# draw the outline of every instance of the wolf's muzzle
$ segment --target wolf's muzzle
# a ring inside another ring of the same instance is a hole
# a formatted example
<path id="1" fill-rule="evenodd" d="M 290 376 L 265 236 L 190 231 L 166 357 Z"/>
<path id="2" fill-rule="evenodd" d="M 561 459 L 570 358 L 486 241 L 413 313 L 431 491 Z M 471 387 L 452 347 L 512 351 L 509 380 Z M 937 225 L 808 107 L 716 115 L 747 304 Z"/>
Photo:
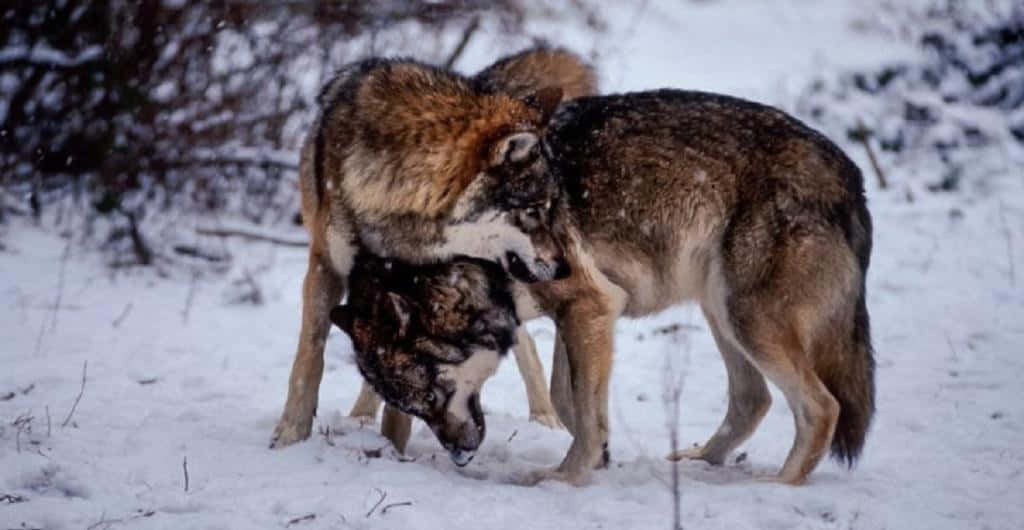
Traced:
<path id="1" fill-rule="evenodd" d="M 506 253 L 506 260 L 508 272 L 512 277 L 521 282 L 529 284 L 544 281 L 557 280 L 567 278 L 571 273 L 571 269 L 567 261 L 560 258 L 552 265 L 539 261 L 535 262 L 537 271 L 535 272 L 528 267 L 518 255 L 510 251 Z"/>
<path id="2" fill-rule="evenodd" d="M 450 459 L 459 467 L 463 467 L 470 463 L 475 455 L 475 451 L 470 451 L 456 448 L 449 451 Z"/>

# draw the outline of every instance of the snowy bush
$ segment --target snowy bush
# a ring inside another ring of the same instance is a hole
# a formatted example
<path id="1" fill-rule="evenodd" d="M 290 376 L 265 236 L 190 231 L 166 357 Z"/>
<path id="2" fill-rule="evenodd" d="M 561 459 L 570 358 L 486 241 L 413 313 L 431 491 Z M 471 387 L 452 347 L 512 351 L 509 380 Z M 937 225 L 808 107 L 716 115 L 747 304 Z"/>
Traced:
<path id="1" fill-rule="evenodd" d="M 528 11 L 515 0 L 421 0 L 398 2 L 268 2 L 260 0 L 232 0 L 225 2 L 56 0 L 49 2 L 5 2 L 0 9 L 0 220 L 13 213 L 76 212 L 90 224 L 97 222 L 115 227 L 99 233 L 117 240 L 110 247 L 133 251 L 138 262 L 148 263 L 152 255 L 139 249 L 158 212 L 228 214 L 251 223 L 271 224 L 291 219 L 297 208 L 296 177 L 298 147 L 313 116 L 314 98 L 324 78 L 342 63 L 367 55 L 406 53 L 430 61 L 441 61 L 453 50 L 453 40 L 479 17 L 505 33 L 519 32 Z M 587 14 L 581 3 L 570 2 L 575 14 Z"/>
<path id="2" fill-rule="evenodd" d="M 891 163 L 918 166 L 925 174 L 926 181 L 932 191 L 957 189 L 964 166 L 1024 164 L 1024 8 L 1011 2 L 972 2 L 949 0 L 920 11 L 890 12 L 885 16 L 899 27 L 893 31 L 913 38 L 923 51 L 920 61 L 887 64 L 873 70 L 845 72 L 816 80 L 799 99 L 798 112 L 822 124 L 834 134 L 856 140 L 865 135 L 881 150 L 880 157 Z"/>

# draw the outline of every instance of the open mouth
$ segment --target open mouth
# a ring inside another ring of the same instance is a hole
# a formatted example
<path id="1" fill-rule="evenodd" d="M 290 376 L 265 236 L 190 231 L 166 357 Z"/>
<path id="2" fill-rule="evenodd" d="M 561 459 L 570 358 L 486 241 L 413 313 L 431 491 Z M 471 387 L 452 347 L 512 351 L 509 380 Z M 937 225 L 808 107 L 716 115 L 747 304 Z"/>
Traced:
<path id="1" fill-rule="evenodd" d="M 508 272 L 516 279 L 525 283 L 535 283 L 541 280 L 526 266 L 526 265 L 516 253 L 510 251 L 506 253 L 506 257 Z"/>

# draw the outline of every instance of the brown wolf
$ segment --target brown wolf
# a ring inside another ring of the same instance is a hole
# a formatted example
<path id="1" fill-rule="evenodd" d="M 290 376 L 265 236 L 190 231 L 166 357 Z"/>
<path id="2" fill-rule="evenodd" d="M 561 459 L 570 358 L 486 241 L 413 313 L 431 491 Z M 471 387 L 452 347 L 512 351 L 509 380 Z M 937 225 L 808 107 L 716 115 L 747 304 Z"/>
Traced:
<path id="1" fill-rule="evenodd" d="M 285 446 L 309 437 L 323 368 L 323 349 L 329 327 L 328 312 L 342 297 L 357 247 L 363 246 L 379 256 L 397 257 L 417 264 L 463 255 L 503 262 L 513 274 L 529 282 L 566 274 L 559 248 L 541 255 L 513 217 L 515 209 L 544 208 L 551 203 L 543 174 L 537 174 L 538 135 L 563 93 L 545 81 L 528 93 L 527 82 L 511 79 L 514 95 L 497 91 L 503 73 L 486 69 L 479 81 L 412 61 L 371 59 L 349 65 L 326 85 L 319 99 L 321 110 L 303 147 L 300 160 L 301 210 L 311 241 L 309 261 L 303 289 L 303 314 L 298 349 L 289 381 L 288 399 L 271 441 L 271 447 Z M 504 66 L 502 72 L 535 76 L 537 69 Z M 542 50 L 544 61 L 561 54 L 582 65 L 572 54 Z M 574 88 L 582 76 L 572 75 Z"/>
<path id="2" fill-rule="evenodd" d="M 614 323 L 618 317 L 648 315 L 687 300 L 699 302 L 728 370 L 729 406 L 720 428 L 704 445 L 670 456 L 697 458 L 718 464 L 753 432 L 771 404 L 765 377 L 781 388 L 794 414 L 797 436 L 777 479 L 793 485 L 804 481 L 831 444 L 832 455 L 852 465 L 861 452 L 874 409 L 874 368 L 864 282 L 871 250 L 871 223 L 859 170 L 833 143 L 780 110 L 735 98 L 698 92 L 666 90 L 580 99 L 562 104 L 545 130 L 542 152 L 547 171 L 559 185 L 551 232 L 565 249 L 572 273 L 568 278 L 529 285 L 528 300 L 516 300 L 520 319 L 530 319 L 529 302 L 556 321 L 558 335 L 552 381 L 553 401 L 575 440 L 557 470 L 538 474 L 580 483 L 602 462 L 608 435 L 608 386 L 611 368 Z M 499 357 L 491 355 L 474 364 L 478 373 L 491 373 Z"/>

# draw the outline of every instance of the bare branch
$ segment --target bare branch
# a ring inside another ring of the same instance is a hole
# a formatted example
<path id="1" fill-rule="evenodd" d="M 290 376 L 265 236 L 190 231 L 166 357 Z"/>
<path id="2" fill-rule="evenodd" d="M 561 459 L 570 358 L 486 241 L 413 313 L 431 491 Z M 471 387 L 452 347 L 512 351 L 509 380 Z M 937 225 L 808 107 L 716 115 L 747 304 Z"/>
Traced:
<path id="1" fill-rule="evenodd" d="M 468 43 L 474 34 L 478 29 L 480 25 L 480 16 L 475 16 L 464 30 L 460 40 L 444 64 L 444 68 L 450 70 L 464 51 Z"/>
<path id="2" fill-rule="evenodd" d="M 65 246 L 64 252 L 62 253 L 59 271 L 57 290 L 49 319 L 44 318 L 39 331 L 35 345 L 34 353 L 38 356 L 41 350 L 42 343 L 44 334 L 47 327 L 47 320 L 49 320 L 50 331 L 55 332 L 57 325 L 58 314 L 63 295 L 66 265 L 70 256 L 72 239 L 69 237 Z"/>
<path id="3" fill-rule="evenodd" d="M 184 491 L 188 493 L 189 487 L 189 476 L 187 464 L 187 455 L 183 456 L 183 460 L 182 464 L 184 479 Z"/>
<path id="4" fill-rule="evenodd" d="M 305 515 L 291 519 L 286 524 L 286 528 L 293 525 L 304 521 L 313 520 L 317 517 L 315 513 L 310 513 Z"/>
<path id="5" fill-rule="evenodd" d="M 365 518 L 369 518 L 372 514 L 377 508 L 377 507 L 381 505 L 385 499 L 388 494 L 384 491 L 378 488 L 374 488 L 380 496 L 377 501 L 366 514 Z"/>
<path id="6" fill-rule="evenodd" d="M 278 245 L 290 247 L 305 248 L 310 244 L 306 241 L 292 240 L 241 230 L 215 229 L 197 228 L 196 232 L 201 235 L 215 236 L 220 237 L 239 237 L 250 240 L 267 242 Z"/>
<path id="7" fill-rule="evenodd" d="M 68 414 L 61 425 L 62 428 L 66 427 L 69 423 L 84 393 L 87 377 L 87 359 L 83 363 L 82 373 L 80 390 Z"/>
<path id="8" fill-rule="evenodd" d="M 888 181 L 877 160 L 869 139 L 870 135 L 870 130 L 864 125 L 862 121 L 858 120 L 858 125 L 855 133 L 852 137 L 862 143 L 867 153 L 871 165 L 876 175 L 879 186 L 883 190 L 888 188 Z"/>
<path id="9" fill-rule="evenodd" d="M 133 305 L 130 301 L 125 307 L 120 315 L 112 322 L 112 326 L 116 328 L 120 326 L 120 325 L 128 315 L 132 311 Z"/>
<path id="10" fill-rule="evenodd" d="M 403 502 L 392 503 L 384 506 L 380 512 L 382 516 L 386 514 L 389 509 L 404 506 L 410 506 L 414 503 L 411 501 L 405 501 Z"/>

